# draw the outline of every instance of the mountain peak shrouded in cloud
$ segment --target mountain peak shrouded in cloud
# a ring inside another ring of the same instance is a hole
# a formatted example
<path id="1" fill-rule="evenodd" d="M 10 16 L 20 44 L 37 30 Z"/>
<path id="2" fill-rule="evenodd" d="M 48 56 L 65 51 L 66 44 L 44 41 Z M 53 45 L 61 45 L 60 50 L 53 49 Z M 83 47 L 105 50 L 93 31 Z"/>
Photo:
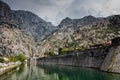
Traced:
<path id="1" fill-rule="evenodd" d="M 100 1 L 96 0 L 3 0 L 10 5 L 12 9 L 17 10 L 26 10 L 31 11 L 39 16 L 45 20 L 46 20 L 53 23 L 53 24 L 58 25 L 62 19 L 63 19 L 67 16 L 71 18 L 80 18 L 87 15 L 92 15 L 96 17 L 105 17 L 111 15 L 119 14 L 120 12 L 120 0 L 98 0 Z"/>

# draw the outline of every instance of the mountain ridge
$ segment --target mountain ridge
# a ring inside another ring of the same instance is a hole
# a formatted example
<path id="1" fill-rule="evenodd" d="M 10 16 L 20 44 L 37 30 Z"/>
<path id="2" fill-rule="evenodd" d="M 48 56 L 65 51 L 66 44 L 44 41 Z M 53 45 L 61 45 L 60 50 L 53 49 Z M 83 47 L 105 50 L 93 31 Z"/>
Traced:
<path id="1" fill-rule="evenodd" d="M 4 23 L 8 25 L 9 26 L 13 26 L 15 25 L 18 30 L 16 31 L 22 35 L 22 31 L 25 33 L 23 34 L 27 36 L 25 40 L 27 41 L 28 39 L 29 36 L 30 38 L 30 46 L 32 43 L 36 43 L 34 44 L 35 52 L 38 52 L 39 56 L 45 56 L 45 53 L 51 51 L 55 51 L 59 49 L 60 48 L 66 48 L 69 50 L 78 49 L 82 47 L 83 48 L 89 48 L 90 45 L 93 45 L 101 43 L 101 44 L 108 43 L 106 42 L 112 39 L 112 38 L 120 36 L 120 15 L 117 15 L 109 16 L 105 18 L 103 17 L 99 18 L 89 15 L 79 19 L 72 19 L 68 17 L 67 17 L 61 21 L 61 23 L 57 26 L 55 26 L 51 23 L 46 21 L 39 17 L 35 14 L 31 12 L 22 10 L 11 10 L 11 8 L 7 4 L 0 0 L 0 19 L 0 23 Z M 18 37 L 21 37 L 18 33 L 17 37 L 18 41 L 19 41 Z M 13 31 L 10 32 L 16 34 L 13 28 Z M 19 39 L 24 42 L 23 38 Z M 23 48 L 19 47 L 22 51 L 23 52 Z M 26 41 L 26 45 L 23 46 L 29 45 L 28 44 Z M 20 50 L 16 51 L 18 53 L 19 51 Z M 14 37 L 16 36 L 12 36 L 10 37 Z M 25 53 L 27 54 L 27 52 L 24 52 Z M 4 27 L 3 30 L 5 30 Z M 8 40 L 7 44 L 9 42 Z M 15 42 L 15 43 L 19 43 L 17 42 Z M 4 43 L 1 44 L 4 45 Z M 11 48 L 10 48 L 11 50 L 13 49 Z M 29 54 L 31 53 L 29 52 L 28 52 Z M 5 25 L 0 25 L 3 26 Z M 11 40 L 13 40 L 12 38 Z M 13 42 L 14 44 L 14 40 Z M 26 46 L 25 48 L 27 48 Z M 28 48 L 27 50 L 29 50 Z"/>
<path id="2" fill-rule="evenodd" d="M 40 51 L 38 51 L 42 54 L 39 56 L 43 56 L 45 52 L 46 53 L 49 53 L 47 52 L 52 51 L 56 53 L 56 50 L 59 50 L 59 48 L 64 48 L 68 50 L 74 50 L 75 48 L 77 49 L 82 48 L 86 49 L 84 48 L 89 48 L 91 44 L 92 45 L 101 44 L 105 44 L 112 39 L 116 37 L 119 37 L 120 35 L 120 15 L 111 15 L 113 16 L 109 16 L 105 18 L 96 18 L 90 17 L 90 18 L 88 17 L 90 19 L 86 19 L 87 17 L 84 17 L 80 19 L 72 19 L 66 18 L 68 19 L 65 19 L 69 21 L 61 21 L 64 23 L 61 23 L 62 25 L 59 30 L 53 33 L 53 34 L 43 41 L 41 42 L 40 47 Z M 78 24 L 81 23 L 83 24 Z M 65 20 L 64 18 L 63 20 Z M 84 20 L 85 19 L 85 22 Z M 94 19 L 96 20 L 93 20 Z M 84 22 L 81 22 L 82 21 Z M 67 22 L 69 23 L 66 23 Z"/>
<path id="3" fill-rule="evenodd" d="M 26 30 L 27 34 L 28 34 L 32 37 L 33 37 L 36 42 L 39 42 L 52 32 L 56 30 L 58 28 L 52 24 L 53 23 L 47 22 L 41 18 L 39 17 L 35 14 L 29 11 L 19 10 L 11 10 L 11 7 L 10 9 L 9 5 L 2 1 L 0 1 L 0 6 L 1 4 L 0 9 L 0 14 L 1 12 L 0 17 L 0 22 L 5 22 L 10 23 L 14 25 L 18 26 L 18 27 L 23 29 Z"/>

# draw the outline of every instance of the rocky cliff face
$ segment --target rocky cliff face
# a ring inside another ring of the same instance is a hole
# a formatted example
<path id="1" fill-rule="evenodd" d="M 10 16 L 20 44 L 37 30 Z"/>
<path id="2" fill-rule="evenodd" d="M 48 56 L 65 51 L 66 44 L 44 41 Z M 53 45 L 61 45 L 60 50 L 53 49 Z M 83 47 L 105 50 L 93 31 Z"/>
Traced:
<path id="1" fill-rule="evenodd" d="M 120 46 L 115 46 L 111 48 L 110 48 L 109 52 L 104 61 L 102 65 L 101 70 L 105 71 L 110 72 L 120 73 Z"/>
<path id="2" fill-rule="evenodd" d="M 40 41 L 49 35 L 54 31 L 58 28 L 56 27 L 49 22 L 47 22 L 42 19 L 36 15 L 31 12 L 27 11 L 20 10 L 16 11 L 12 10 L 11 9 L 6 3 L 0 0 L 0 56 L 17 55 L 19 53 L 25 54 L 25 56 L 30 57 L 38 53 L 37 42 L 39 43 Z"/>
<path id="3" fill-rule="evenodd" d="M 101 44 L 105 44 L 110 40 L 115 37 L 120 36 L 120 26 L 119 28 L 120 22 L 120 15 L 113 15 L 115 16 L 111 16 L 104 18 L 96 18 L 91 16 L 87 16 L 81 19 L 73 19 L 67 18 L 63 20 L 59 26 L 60 26 L 60 29 L 59 30 L 55 32 L 41 43 L 40 48 L 41 55 L 42 54 L 46 52 L 44 51 L 48 51 L 60 48 L 66 48 L 70 50 L 72 50 L 76 48 L 77 49 L 82 48 L 80 47 L 89 48 L 90 45 Z"/>
<path id="4" fill-rule="evenodd" d="M 40 18 L 36 15 L 28 11 L 24 11 L 18 10 L 20 11 L 14 11 L 15 16 L 16 15 L 18 19 L 17 19 L 19 23 L 18 24 L 19 26 L 23 26 L 21 27 L 26 30 L 35 40 L 37 42 L 39 42 L 50 34 L 58 28 L 56 27 L 52 24 L 52 23 L 44 21 L 44 20 Z"/>
<path id="5" fill-rule="evenodd" d="M 4 23 L 0 23 L 0 56 L 7 56 L 12 55 L 14 56 L 18 54 L 23 54 L 27 57 L 31 57 L 36 54 L 38 53 L 37 50 L 36 44 L 32 38 L 23 31 L 22 31 L 16 27 L 16 26 Z"/>
<path id="6" fill-rule="evenodd" d="M 4 22 L 12 24 L 17 26 L 22 29 L 26 30 L 26 34 L 27 33 L 32 37 L 33 37 L 35 41 L 39 42 L 40 41 L 46 37 L 50 34 L 58 28 L 53 25 L 51 24 L 53 23 L 47 22 L 45 21 L 36 15 L 31 12 L 27 11 L 20 10 L 16 11 L 10 9 L 10 8 L 7 4 L 0 0 L 0 22 Z"/>

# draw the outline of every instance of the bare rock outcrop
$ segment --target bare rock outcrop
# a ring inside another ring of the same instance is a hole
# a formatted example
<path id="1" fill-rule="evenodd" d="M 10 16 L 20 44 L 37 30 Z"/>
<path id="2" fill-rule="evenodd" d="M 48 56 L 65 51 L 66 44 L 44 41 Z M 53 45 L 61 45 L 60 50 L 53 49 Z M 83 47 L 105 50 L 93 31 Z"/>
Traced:
<path id="1" fill-rule="evenodd" d="M 23 31 L 19 29 L 15 26 L 5 23 L 0 23 L 0 56 L 8 56 L 12 55 L 14 56 L 18 54 L 23 54 L 27 57 L 31 57 L 36 54 L 38 53 L 37 50 L 36 44 L 34 40 L 27 34 Z"/>
<path id="2" fill-rule="evenodd" d="M 111 72 L 120 73 L 120 46 L 113 46 L 115 47 L 111 47 L 109 50 L 108 54 L 105 59 L 102 65 L 101 70 Z"/>

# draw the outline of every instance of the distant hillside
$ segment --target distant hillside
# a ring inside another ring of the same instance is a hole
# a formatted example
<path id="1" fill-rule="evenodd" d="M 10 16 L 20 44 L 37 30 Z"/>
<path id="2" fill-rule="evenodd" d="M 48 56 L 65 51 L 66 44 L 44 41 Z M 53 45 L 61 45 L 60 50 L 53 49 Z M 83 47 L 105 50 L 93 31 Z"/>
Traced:
<path id="1" fill-rule="evenodd" d="M 41 55 L 39 56 L 44 56 L 44 53 L 52 51 L 54 52 L 58 51 L 59 48 L 64 48 L 68 50 L 80 49 L 82 48 L 86 49 L 84 48 L 89 48 L 90 45 L 103 44 L 107 43 L 110 40 L 115 37 L 120 36 L 120 15 L 112 15 L 114 16 L 110 16 L 105 18 L 96 18 L 92 16 L 87 16 L 80 19 L 73 19 L 67 18 L 62 21 L 59 26 L 61 28 L 58 31 L 53 33 L 53 34 L 43 41 L 42 42 L 40 45 L 40 51 L 39 51 Z"/>

